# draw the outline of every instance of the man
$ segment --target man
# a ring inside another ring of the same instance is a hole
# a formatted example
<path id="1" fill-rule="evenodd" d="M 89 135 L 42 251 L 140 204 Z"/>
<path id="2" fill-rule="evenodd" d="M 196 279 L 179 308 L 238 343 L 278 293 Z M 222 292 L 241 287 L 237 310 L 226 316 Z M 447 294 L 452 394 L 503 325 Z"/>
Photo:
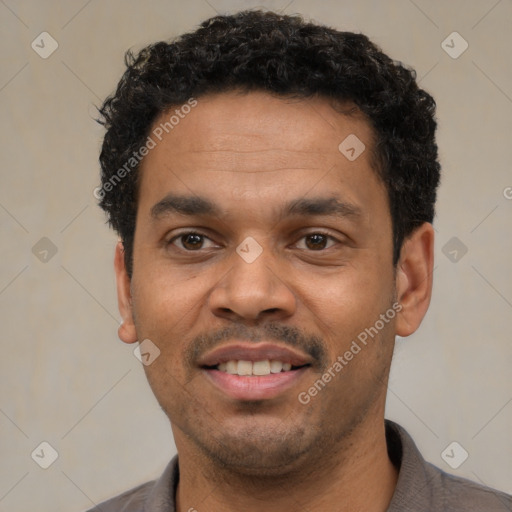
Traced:
<path id="1" fill-rule="evenodd" d="M 395 336 L 408 336 L 418 328 L 429 306 L 432 286 L 434 205 L 439 178 L 433 98 L 416 85 L 414 72 L 391 60 L 364 36 L 306 23 L 300 18 L 256 11 L 216 17 L 171 43 L 157 43 L 128 58 L 128 67 L 114 95 L 105 101 L 100 114 L 107 130 L 101 154 L 102 184 L 96 192 L 112 226 L 121 236 L 114 255 L 119 305 L 123 320 L 118 334 L 125 343 L 141 342 L 142 361 L 152 390 L 171 423 L 178 453 L 159 480 L 142 485 L 95 508 L 102 511 L 190 512 L 271 511 L 511 511 L 512 497 L 445 473 L 424 461 L 407 433 L 397 424 L 384 420 L 385 399 Z"/>

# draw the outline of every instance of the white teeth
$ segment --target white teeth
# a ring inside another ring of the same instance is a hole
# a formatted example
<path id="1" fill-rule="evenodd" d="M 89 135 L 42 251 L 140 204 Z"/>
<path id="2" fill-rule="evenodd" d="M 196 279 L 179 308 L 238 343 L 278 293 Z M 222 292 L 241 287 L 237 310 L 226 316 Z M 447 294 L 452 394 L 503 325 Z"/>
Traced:
<path id="1" fill-rule="evenodd" d="M 293 366 L 289 363 L 283 363 L 282 361 L 274 360 L 264 360 L 253 362 L 245 360 L 232 360 L 218 364 L 217 370 L 230 374 L 242 376 L 266 376 L 266 375 L 279 373 L 283 371 L 290 371 Z"/>
<path id="2" fill-rule="evenodd" d="M 237 361 L 231 360 L 226 363 L 226 369 L 225 371 L 230 374 L 237 374 L 238 372 L 238 365 Z M 219 370 L 221 370 L 220 366 L 219 365 Z"/>
<path id="3" fill-rule="evenodd" d="M 281 372 L 283 368 L 283 364 L 281 361 L 273 360 L 271 361 L 270 362 L 270 369 L 271 373 L 279 373 Z"/>
<path id="4" fill-rule="evenodd" d="M 242 360 L 238 361 L 238 375 L 241 376 L 252 375 L 253 371 L 252 369 L 253 365 L 251 361 L 247 361 Z"/>
<path id="5" fill-rule="evenodd" d="M 268 375 L 270 374 L 270 363 L 267 359 L 263 361 L 253 362 L 252 374 L 255 375 L 259 376 Z"/>

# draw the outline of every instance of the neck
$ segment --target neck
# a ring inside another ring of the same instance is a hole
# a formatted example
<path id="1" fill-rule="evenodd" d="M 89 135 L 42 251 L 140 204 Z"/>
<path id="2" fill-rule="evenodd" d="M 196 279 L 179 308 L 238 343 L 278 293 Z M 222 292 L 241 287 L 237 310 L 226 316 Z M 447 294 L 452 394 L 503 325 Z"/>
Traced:
<path id="1" fill-rule="evenodd" d="M 388 458 L 384 423 L 381 415 L 378 420 L 363 422 L 347 437 L 337 442 L 336 449 L 317 461 L 310 455 L 304 457 L 293 469 L 284 470 L 280 476 L 262 477 L 242 474 L 220 467 L 191 446 L 175 431 L 175 437 L 179 455 L 180 479 L 176 495 L 177 512 L 188 512 L 196 509 L 201 512 L 232 512 L 242 510 L 249 512 L 274 512 L 297 509 L 312 510 L 327 510 L 339 512 L 385 512 L 391 500 L 399 473 Z"/>

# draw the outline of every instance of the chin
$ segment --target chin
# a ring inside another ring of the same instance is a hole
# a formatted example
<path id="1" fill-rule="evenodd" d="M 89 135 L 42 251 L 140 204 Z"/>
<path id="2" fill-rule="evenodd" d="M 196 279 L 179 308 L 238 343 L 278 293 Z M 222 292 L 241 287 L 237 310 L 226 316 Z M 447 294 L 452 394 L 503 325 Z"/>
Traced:
<path id="1" fill-rule="evenodd" d="M 227 429 L 220 435 L 208 438 L 192 436 L 205 456 L 217 465 L 240 475 L 255 476 L 283 476 L 293 472 L 295 468 L 301 465 L 301 461 L 311 452 L 318 440 L 306 438 L 306 431 L 302 428 L 284 430 L 268 424 L 264 426 L 251 425 L 245 428 Z"/>

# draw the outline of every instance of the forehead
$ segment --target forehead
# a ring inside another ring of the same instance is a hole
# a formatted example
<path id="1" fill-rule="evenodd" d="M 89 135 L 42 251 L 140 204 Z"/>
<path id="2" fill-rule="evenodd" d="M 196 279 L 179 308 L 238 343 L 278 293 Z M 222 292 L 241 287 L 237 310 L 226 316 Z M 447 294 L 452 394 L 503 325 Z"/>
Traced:
<path id="1" fill-rule="evenodd" d="M 337 149 L 341 136 L 356 132 L 369 143 L 373 141 L 373 131 L 363 113 L 352 103 L 339 103 L 322 97 L 300 98 L 277 96 L 261 91 L 244 92 L 234 91 L 203 96 L 197 100 L 197 106 L 178 120 L 174 115 L 174 121 L 179 123 L 165 130 L 165 124 L 176 110 L 181 110 L 179 105 L 161 114 L 153 124 L 153 130 L 160 126 L 164 127 L 163 138 L 172 138 L 175 145 L 174 152 L 193 151 L 232 149 L 273 149 L 301 151 L 331 152 Z"/>
<path id="2" fill-rule="evenodd" d="M 142 162 L 138 204 L 148 212 L 156 202 L 172 192 L 190 195 L 214 195 L 220 201 L 264 198 L 266 202 L 288 193 L 291 199 L 302 196 L 314 187 L 320 193 L 332 192 L 340 184 L 344 189 L 343 198 L 355 204 L 371 197 L 349 197 L 356 187 L 363 196 L 366 185 L 383 187 L 371 167 L 371 151 L 373 147 L 373 131 L 364 116 L 352 104 L 336 105 L 324 98 L 300 98 L 276 97 L 264 92 L 232 92 L 199 97 L 195 107 L 181 111 L 179 105 L 162 114 L 154 123 L 150 135 L 157 143 Z M 350 159 L 352 146 L 361 155 L 354 159 Z M 173 115 L 173 124 L 168 122 Z"/>

